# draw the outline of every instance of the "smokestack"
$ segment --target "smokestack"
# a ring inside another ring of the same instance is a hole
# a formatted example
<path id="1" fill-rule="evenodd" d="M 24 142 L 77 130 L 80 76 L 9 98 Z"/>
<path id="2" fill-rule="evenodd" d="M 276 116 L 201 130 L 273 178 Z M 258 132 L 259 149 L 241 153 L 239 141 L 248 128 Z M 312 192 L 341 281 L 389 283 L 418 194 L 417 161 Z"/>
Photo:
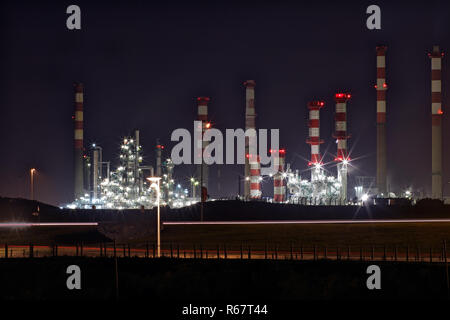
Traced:
<path id="1" fill-rule="evenodd" d="M 245 125 L 245 130 L 250 129 L 256 129 L 255 120 L 256 116 L 255 109 L 255 94 L 254 89 L 256 85 L 255 80 L 248 80 L 243 83 L 246 89 L 246 102 Z M 258 186 L 254 185 L 254 190 L 260 190 L 260 185 L 259 177 L 254 176 L 252 181 L 251 167 L 249 153 L 249 149 L 250 139 L 254 139 L 256 144 L 256 135 L 254 136 L 246 137 L 245 142 L 246 161 L 245 165 L 244 196 L 247 200 L 251 195 L 251 184 L 258 184 Z M 258 159 L 256 156 L 255 160 L 258 161 Z M 256 166 L 256 164 L 253 165 Z"/>
<path id="2" fill-rule="evenodd" d="M 377 92 L 377 181 L 378 194 L 385 196 L 387 196 L 387 176 L 386 169 L 387 171 L 386 148 L 386 92 L 387 88 L 385 66 L 385 55 L 387 48 L 386 46 L 376 46 L 377 58 L 377 83 L 375 87 Z"/>
<path id="3" fill-rule="evenodd" d="M 285 156 L 285 152 L 284 148 L 279 150 L 269 150 L 274 156 L 273 160 L 274 164 L 277 169 L 277 171 L 273 177 L 274 185 L 274 195 L 273 202 L 280 203 L 285 201 L 285 183 L 283 175 L 284 171 Z"/>
<path id="4" fill-rule="evenodd" d="M 334 160 L 338 162 L 337 164 L 338 174 L 338 181 L 341 183 L 340 196 L 341 201 L 346 202 L 347 198 L 347 165 L 350 160 L 347 149 L 347 140 L 349 137 L 347 134 L 347 123 L 346 114 L 347 102 L 351 97 L 351 95 L 347 93 L 336 93 L 335 96 L 336 105 L 335 122 L 335 134 L 332 136 L 337 139 L 337 156 Z"/>
<path id="5" fill-rule="evenodd" d="M 322 163 L 321 159 L 320 150 L 320 144 L 324 143 L 324 141 L 320 139 L 320 110 L 324 105 L 324 101 L 312 101 L 308 103 L 309 115 L 309 121 L 308 125 L 309 129 L 309 137 L 306 141 L 306 143 L 311 145 L 311 160 L 307 165 L 316 167 L 311 170 L 311 181 L 317 180 L 317 176 L 320 172 Z"/>
<path id="6" fill-rule="evenodd" d="M 158 177 L 162 177 L 161 161 L 161 157 L 162 149 L 164 149 L 164 146 L 158 143 L 160 142 L 158 140 L 157 143 L 155 150 L 156 156 L 156 176 Z"/>
<path id="7" fill-rule="evenodd" d="M 258 199 L 261 198 L 262 193 L 260 189 L 260 157 L 257 155 L 249 155 L 248 160 L 249 160 L 250 170 L 250 198 L 254 199 Z"/>
<path id="8" fill-rule="evenodd" d="M 435 45 L 434 44 L 432 53 L 428 54 L 431 60 L 431 105 L 432 127 L 432 199 L 442 199 L 443 194 L 442 191 L 442 118 L 443 110 L 442 112 L 441 75 L 441 60 L 444 54 L 440 52 L 439 46 Z"/>
<path id="9" fill-rule="evenodd" d="M 198 111 L 198 121 L 202 121 L 202 164 L 198 165 L 197 170 L 197 177 L 199 182 L 200 182 L 199 186 L 202 186 L 208 189 L 208 165 L 204 163 L 203 154 L 204 150 L 209 143 L 208 141 L 203 141 L 203 136 L 205 131 L 210 128 L 210 124 L 207 117 L 208 115 L 208 103 L 211 99 L 208 97 L 197 97 Z M 198 194 L 201 195 L 201 187 Z"/>
<path id="10" fill-rule="evenodd" d="M 83 145 L 83 83 L 74 83 L 75 95 L 75 104 L 74 127 L 74 198 L 78 199 L 84 195 L 84 181 L 83 177 L 84 173 L 83 158 L 84 154 Z"/>

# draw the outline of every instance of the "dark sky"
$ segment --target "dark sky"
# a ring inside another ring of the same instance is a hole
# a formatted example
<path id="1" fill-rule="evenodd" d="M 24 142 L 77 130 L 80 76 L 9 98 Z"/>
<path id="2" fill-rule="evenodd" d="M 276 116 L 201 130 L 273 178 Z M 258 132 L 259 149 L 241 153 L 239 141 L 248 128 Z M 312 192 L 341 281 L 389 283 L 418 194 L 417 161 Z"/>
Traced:
<path id="1" fill-rule="evenodd" d="M 37 198 L 48 203 L 59 204 L 72 200 L 73 188 L 73 81 L 85 83 L 85 145 L 95 142 L 103 146 L 104 157 L 116 164 L 120 137 L 139 127 L 146 161 L 154 165 L 154 147 L 157 137 L 170 148 L 170 133 L 177 128 L 191 128 L 196 114 L 195 96 L 212 97 L 209 109 L 210 117 L 218 129 L 244 127 L 244 79 L 256 80 L 257 125 L 261 128 L 280 128 L 282 146 L 287 149 L 287 161 L 296 169 L 305 170 L 311 147 L 305 143 L 307 132 L 307 101 L 322 98 L 327 103 L 321 114 L 321 136 L 326 142 L 321 148 L 334 154 L 336 146 L 332 138 L 334 107 L 333 94 L 343 89 L 354 95 L 348 106 L 349 132 L 353 135 L 349 142 L 354 160 L 350 181 L 357 175 L 375 175 L 376 127 L 375 46 L 380 43 L 387 44 L 387 97 L 388 171 L 391 188 L 395 190 L 410 186 L 431 190 L 431 149 L 430 62 L 426 54 L 437 43 L 444 51 L 450 49 L 450 3 L 434 1 L 376 1 L 382 11 L 382 30 L 371 31 L 366 28 L 366 9 L 373 1 L 350 2 L 336 1 L 239 1 L 169 1 L 165 2 L 139 1 L 58 1 L 12 1 L 1 5 L 1 54 L 0 135 L 3 139 L 0 161 L 0 196 L 29 197 L 29 168 L 37 167 Z M 450 121 L 447 113 L 449 102 L 450 67 L 447 56 L 443 61 L 443 89 L 444 181 L 446 194 L 450 194 L 450 146 Z M 237 175 L 243 172 L 243 167 L 221 166 L 221 195 L 228 196 L 237 193 Z M 82 31 L 69 31 L 66 27 L 66 7 L 71 4 L 80 5 L 82 13 Z M 187 186 L 187 180 L 194 170 L 191 166 L 175 167 L 176 178 Z M 219 195 L 215 168 L 211 168 L 210 188 L 213 196 Z M 272 188 L 269 181 L 264 184 L 264 191 L 270 196 Z"/>

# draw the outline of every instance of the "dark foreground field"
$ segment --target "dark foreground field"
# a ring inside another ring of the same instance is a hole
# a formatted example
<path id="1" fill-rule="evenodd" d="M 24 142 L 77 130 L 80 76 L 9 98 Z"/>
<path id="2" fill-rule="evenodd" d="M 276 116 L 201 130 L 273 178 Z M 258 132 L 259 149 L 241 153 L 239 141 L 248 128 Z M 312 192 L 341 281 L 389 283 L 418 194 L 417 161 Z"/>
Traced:
<path id="1" fill-rule="evenodd" d="M 119 299 L 136 299 L 191 302 L 202 301 L 233 303 L 241 302 L 266 303 L 272 301 L 290 301 L 298 299 L 314 300 L 331 299 L 447 299 L 447 291 L 444 264 L 423 264 L 391 262 L 377 263 L 381 269 L 381 290 L 368 290 L 366 286 L 367 275 L 366 270 L 369 263 L 350 261 L 287 261 L 203 260 L 118 258 L 118 267 Z M 115 299 L 114 258 L 104 258 L 57 257 L 57 258 L 11 259 L 0 259 L 0 299 L 31 299 L 46 300 L 87 299 L 102 300 Z M 81 290 L 68 290 L 66 286 L 67 275 L 66 268 L 74 264 L 81 268 Z"/>

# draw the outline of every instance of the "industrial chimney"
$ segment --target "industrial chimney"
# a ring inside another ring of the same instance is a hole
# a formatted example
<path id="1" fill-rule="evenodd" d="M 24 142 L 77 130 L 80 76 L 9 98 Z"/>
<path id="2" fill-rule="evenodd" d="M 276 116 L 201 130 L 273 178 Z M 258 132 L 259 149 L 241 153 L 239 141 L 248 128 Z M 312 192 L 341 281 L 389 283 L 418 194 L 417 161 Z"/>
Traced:
<path id="1" fill-rule="evenodd" d="M 439 46 L 435 45 L 433 47 L 432 53 L 428 54 L 431 60 L 431 106 L 432 128 L 432 199 L 442 199 L 443 194 L 442 189 L 442 118 L 443 110 L 442 112 L 441 75 L 441 62 L 443 55 L 440 51 Z"/>
<path id="2" fill-rule="evenodd" d="M 350 159 L 348 155 L 347 146 L 347 140 L 349 137 L 347 134 L 347 123 L 346 114 L 347 102 L 351 97 L 351 95 L 347 93 L 336 93 L 335 96 L 336 105 L 335 122 L 335 134 L 332 136 L 337 139 L 337 155 L 335 159 L 338 163 L 337 164 L 338 181 L 341 183 L 340 196 L 341 201 L 345 203 L 347 200 L 347 166 Z"/>
<path id="3" fill-rule="evenodd" d="M 309 137 L 306 141 L 307 144 L 310 144 L 311 148 L 311 159 L 308 165 L 313 167 L 311 173 L 311 181 L 315 181 L 321 172 L 322 161 L 320 153 L 320 144 L 324 143 L 324 141 L 320 139 L 320 110 L 324 105 L 324 101 L 312 101 L 308 103 L 309 115 L 309 121 L 308 125 L 309 129 Z"/>
<path id="4" fill-rule="evenodd" d="M 197 178 L 200 183 L 199 186 L 201 186 L 199 191 L 197 194 L 201 195 L 201 187 L 208 189 L 208 166 L 205 162 L 203 158 L 203 154 L 204 150 L 209 143 L 208 141 L 203 141 L 203 136 L 205 131 L 210 128 L 211 124 L 208 121 L 208 104 L 211 98 L 207 97 L 197 97 L 198 111 L 198 121 L 202 121 L 202 145 L 201 156 L 202 162 L 198 165 L 197 170 Z"/>
<path id="5" fill-rule="evenodd" d="M 284 175 L 285 153 L 285 149 L 275 150 L 271 149 L 270 152 L 272 155 L 275 167 L 277 171 L 273 176 L 274 188 L 274 195 L 273 202 L 277 203 L 281 203 L 285 201 L 285 186 Z"/>
<path id="6" fill-rule="evenodd" d="M 257 141 L 256 134 L 253 136 L 246 137 L 245 142 L 245 150 L 246 154 L 245 165 L 245 173 L 244 196 L 246 199 L 251 198 L 258 198 L 261 196 L 256 196 L 256 190 L 260 190 L 260 184 L 259 173 L 257 177 L 256 171 L 251 172 L 251 166 L 259 168 L 259 158 L 255 155 L 249 155 L 249 149 L 250 139 L 254 139 L 255 145 Z M 246 101 L 245 124 L 245 129 L 256 129 L 255 120 L 256 116 L 255 109 L 255 93 L 254 89 L 256 84 L 254 80 L 248 80 L 243 83 L 246 89 Z M 252 159 L 258 163 L 249 164 L 251 159 Z M 252 197 L 251 190 L 252 188 L 254 191 Z"/>
<path id="7" fill-rule="evenodd" d="M 84 155 L 83 142 L 83 83 L 74 83 L 75 97 L 75 104 L 74 127 L 74 198 L 78 199 L 84 195 L 84 163 L 83 159 Z"/>
<path id="8" fill-rule="evenodd" d="M 387 171 L 386 148 L 386 92 L 387 88 L 385 66 L 385 55 L 387 48 L 386 46 L 376 46 L 377 60 L 377 83 L 375 87 L 377 92 L 377 181 L 378 195 L 387 196 L 387 176 L 386 169 Z"/>

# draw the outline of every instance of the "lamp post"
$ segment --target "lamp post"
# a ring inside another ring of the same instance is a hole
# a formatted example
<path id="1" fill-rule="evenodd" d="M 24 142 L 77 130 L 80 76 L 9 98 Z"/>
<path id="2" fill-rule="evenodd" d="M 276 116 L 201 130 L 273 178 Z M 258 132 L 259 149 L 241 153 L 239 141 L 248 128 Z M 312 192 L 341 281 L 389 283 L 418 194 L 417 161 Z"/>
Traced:
<path id="1" fill-rule="evenodd" d="M 155 189 L 157 193 L 157 257 L 160 258 L 160 181 L 161 177 L 150 177 L 146 179 L 153 183 L 151 183 L 150 187 Z"/>
<path id="2" fill-rule="evenodd" d="M 37 169 L 34 168 L 30 169 L 30 186 L 31 200 L 34 200 L 34 177 L 36 170 Z"/>

